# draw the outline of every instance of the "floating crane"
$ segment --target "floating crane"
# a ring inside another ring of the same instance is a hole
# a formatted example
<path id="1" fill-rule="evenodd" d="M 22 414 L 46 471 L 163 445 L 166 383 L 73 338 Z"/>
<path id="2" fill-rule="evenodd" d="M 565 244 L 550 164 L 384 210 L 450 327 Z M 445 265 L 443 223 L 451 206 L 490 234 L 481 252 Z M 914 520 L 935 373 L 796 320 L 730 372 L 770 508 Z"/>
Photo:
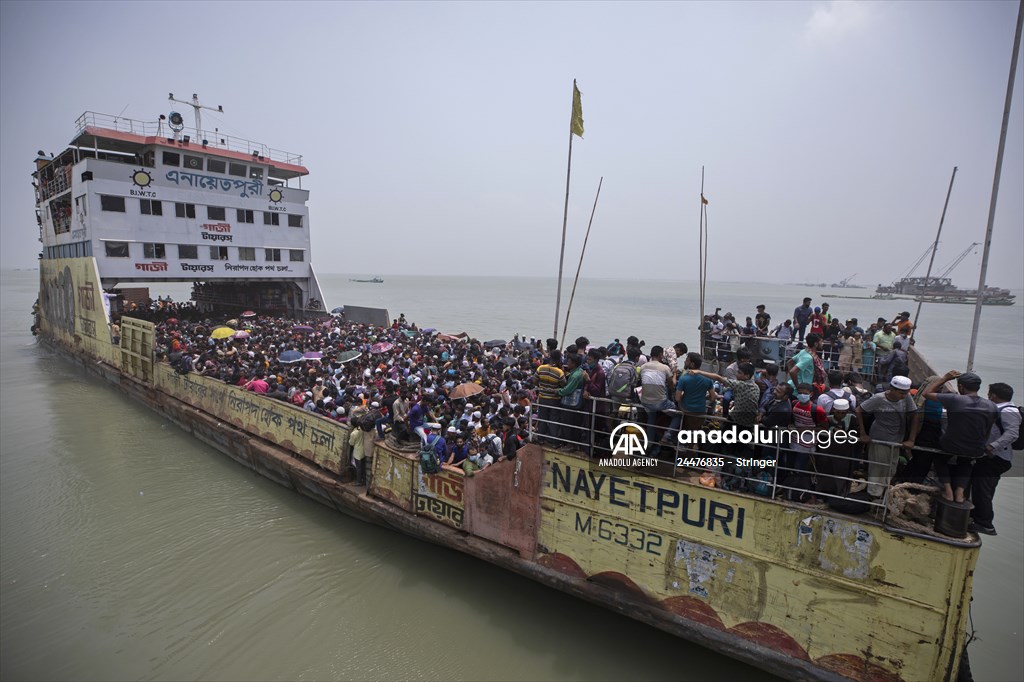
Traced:
<path id="1" fill-rule="evenodd" d="M 969 246 L 952 261 L 943 271 L 936 275 L 935 279 L 940 279 L 949 276 L 952 272 L 966 257 L 976 247 L 981 244 L 977 242 L 974 242 Z"/>

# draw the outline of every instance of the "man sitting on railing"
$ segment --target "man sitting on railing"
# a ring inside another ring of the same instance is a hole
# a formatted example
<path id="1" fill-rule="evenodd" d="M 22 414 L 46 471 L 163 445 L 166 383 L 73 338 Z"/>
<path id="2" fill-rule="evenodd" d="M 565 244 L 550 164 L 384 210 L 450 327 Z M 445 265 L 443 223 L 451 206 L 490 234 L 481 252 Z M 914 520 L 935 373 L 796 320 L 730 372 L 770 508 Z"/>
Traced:
<path id="1" fill-rule="evenodd" d="M 678 414 L 672 414 L 669 428 L 664 434 L 660 441 L 656 437 L 657 432 L 655 428 L 659 413 L 676 410 L 676 404 L 667 397 L 672 386 L 673 374 L 670 368 L 662 362 L 664 349 L 660 346 L 653 346 L 650 352 L 650 359 L 639 368 L 641 391 L 641 403 L 647 415 L 647 433 L 649 441 L 655 444 L 652 455 L 657 457 L 663 444 L 672 445 L 682 417 Z"/>

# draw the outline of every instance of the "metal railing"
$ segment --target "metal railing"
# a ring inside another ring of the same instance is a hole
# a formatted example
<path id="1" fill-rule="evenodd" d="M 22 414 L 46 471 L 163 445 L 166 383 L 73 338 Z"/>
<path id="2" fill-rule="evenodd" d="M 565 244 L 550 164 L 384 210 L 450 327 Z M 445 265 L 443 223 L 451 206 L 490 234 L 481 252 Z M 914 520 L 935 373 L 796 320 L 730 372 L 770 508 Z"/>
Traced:
<path id="1" fill-rule="evenodd" d="M 179 135 L 189 135 L 194 144 L 201 145 L 203 140 L 207 140 L 207 146 L 251 155 L 254 151 L 268 160 L 292 164 L 302 165 L 302 156 L 289 152 L 268 147 L 264 144 L 232 136 L 216 131 L 199 131 L 194 128 L 185 127 Z M 102 113 L 86 111 L 75 122 L 77 134 L 82 134 L 88 126 L 121 132 L 125 132 L 148 137 L 154 136 L 173 137 L 174 133 L 165 122 L 136 120 Z"/>
<path id="2" fill-rule="evenodd" d="M 563 449 L 576 450 L 599 466 L 601 458 L 615 461 L 612 465 L 641 473 L 675 477 L 692 474 L 707 478 L 703 485 L 713 481 L 711 487 L 773 499 L 783 498 L 791 502 L 804 503 L 811 498 L 841 500 L 867 507 L 881 522 L 885 521 L 903 444 L 872 439 L 873 450 L 861 442 L 845 454 L 822 451 L 815 448 L 787 447 L 777 429 L 760 429 L 763 434 L 775 434 L 775 444 L 731 445 L 700 447 L 679 443 L 676 437 L 669 443 L 663 443 L 657 434 L 670 432 L 670 427 L 657 423 L 649 427 L 643 404 L 623 403 L 592 397 L 577 408 L 537 401 L 529 425 L 529 441 Z M 611 442 L 612 431 L 622 422 L 631 422 L 648 434 L 648 459 L 658 459 L 657 468 L 622 466 Z M 748 429 L 719 415 L 688 413 L 677 410 L 662 410 L 667 417 L 699 417 L 704 431 L 733 427 Z M 854 484 L 866 486 L 867 494 L 854 497 L 850 490 Z M 766 460 L 764 467 L 753 464 L 737 465 L 738 460 Z M 915 447 L 914 452 L 944 454 L 932 448 Z M 788 431 L 797 427 L 786 427 L 780 431 Z M 679 428 L 688 430 L 684 421 Z"/>
<path id="3" fill-rule="evenodd" d="M 718 373 L 735 360 L 737 350 L 744 347 L 751 352 L 751 361 L 758 368 L 770 363 L 778 366 L 780 379 L 785 376 L 788 362 L 804 348 L 804 343 L 795 339 L 782 339 L 775 337 L 724 335 L 717 339 L 706 333 L 702 335 L 701 355 Z M 845 373 L 858 372 L 864 381 L 872 384 L 887 383 L 892 367 L 883 359 L 888 357 L 889 351 L 862 347 L 862 357 L 861 362 L 846 369 L 841 367 L 840 353 L 844 342 L 841 338 L 832 343 L 829 339 L 819 354 L 825 372 L 838 368 Z M 908 353 L 907 364 L 911 363 L 911 349 L 902 349 Z M 870 344 L 870 339 L 862 340 L 862 344 Z"/>

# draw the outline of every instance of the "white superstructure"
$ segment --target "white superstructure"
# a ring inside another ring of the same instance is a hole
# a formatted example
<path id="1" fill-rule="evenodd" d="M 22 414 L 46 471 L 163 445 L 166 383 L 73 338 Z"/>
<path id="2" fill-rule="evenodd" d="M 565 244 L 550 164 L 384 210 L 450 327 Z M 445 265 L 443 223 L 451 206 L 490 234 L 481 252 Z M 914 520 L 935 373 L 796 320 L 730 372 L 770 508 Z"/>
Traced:
<path id="1" fill-rule="evenodd" d="M 104 290 L 130 282 L 201 281 L 207 294 L 234 292 L 218 302 L 252 306 L 264 305 L 289 312 L 323 309 L 322 296 L 311 266 L 308 191 L 301 188 L 301 178 L 308 173 L 300 157 L 248 141 L 184 127 L 180 114 L 148 122 L 86 112 L 76 122 L 77 131 L 70 145 L 58 155 L 39 154 L 33 174 L 43 258 L 94 257 Z"/>

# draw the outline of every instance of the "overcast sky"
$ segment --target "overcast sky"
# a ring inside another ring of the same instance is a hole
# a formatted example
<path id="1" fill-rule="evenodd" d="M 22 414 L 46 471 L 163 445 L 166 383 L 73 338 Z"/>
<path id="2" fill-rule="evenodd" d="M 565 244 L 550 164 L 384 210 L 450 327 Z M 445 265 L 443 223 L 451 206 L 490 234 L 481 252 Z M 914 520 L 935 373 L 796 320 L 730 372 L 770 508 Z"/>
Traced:
<path id="1" fill-rule="evenodd" d="M 574 142 L 567 261 L 575 263 L 599 179 L 604 178 L 583 276 L 695 279 L 700 171 L 705 164 L 711 235 L 709 277 L 714 280 L 792 282 L 837 280 L 857 272 L 856 282 L 871 285 L 900 276 L 934 238 L 952 167 L 959 166 L 936 266 L 943 265 L 984 235 L 1017 10 L 1017 2 L 583 3 L 272 2 L 77 3 L 0 2 L 0 213 L 3 268 L 33 267 L 39 250 L 30 179 L 36 149 L 57 152 L 72 139 L 74 119 L 87 110 L 151 121 L 171 109 L 166 93 L 224 106 L 224 115 L 204 114 L 203 125 L 304 155 L 315 268 L 321 273 L 555 275 L 562 218 L 572 80 L 582 89 L 586 135 Z M 1024 288 L 1024 163 L 1022 67 L 1017 74 L 989 274 L 991 285 Z M 981 249 L 954 273 L 960 286 L 976 285 Z"/>

